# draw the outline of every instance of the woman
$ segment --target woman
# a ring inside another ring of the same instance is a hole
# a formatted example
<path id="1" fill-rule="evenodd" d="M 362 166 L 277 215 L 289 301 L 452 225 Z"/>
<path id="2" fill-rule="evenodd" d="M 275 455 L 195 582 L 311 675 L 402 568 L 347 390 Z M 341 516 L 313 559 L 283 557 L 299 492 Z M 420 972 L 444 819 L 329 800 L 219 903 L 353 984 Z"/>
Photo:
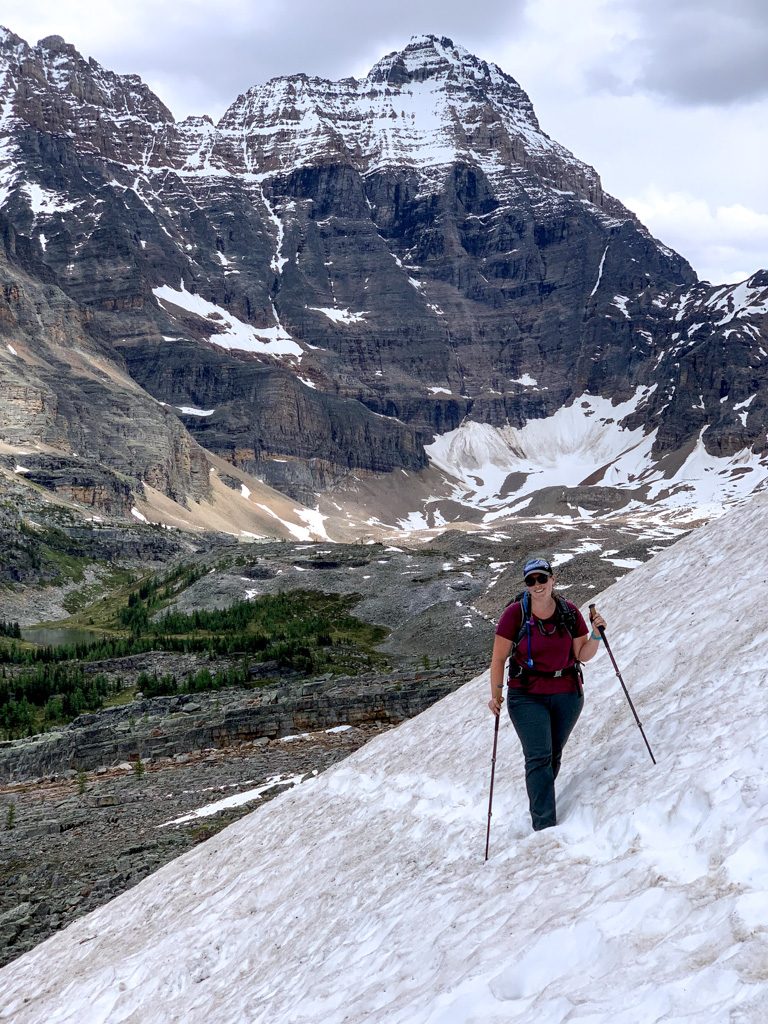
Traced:
<path id="1" fill-rule="evenodd" d="M 599 627 L 606 627 L 605 619 L 595 611 L 591 633 L 577 607 L 554 592 L 555 578 L 550 562 L 536 557 L 526 562 L 523 573 L 526 590 L 522 598 L 505 608 L 497 626 L 490 669 L 491 698 L 488 707 L 497 716 L 501 709 L 505 662 L 510 658 L 507 701 L 509 714 L 522 745 L 525 761 L 526 783 L 533 827 L 536 831 L 556 825 L 555 780 L 559 771 L 563 748 L 582 710 L 583 697 L 578 663 L 589 661 L 597 652 L 600 639 Z"/>

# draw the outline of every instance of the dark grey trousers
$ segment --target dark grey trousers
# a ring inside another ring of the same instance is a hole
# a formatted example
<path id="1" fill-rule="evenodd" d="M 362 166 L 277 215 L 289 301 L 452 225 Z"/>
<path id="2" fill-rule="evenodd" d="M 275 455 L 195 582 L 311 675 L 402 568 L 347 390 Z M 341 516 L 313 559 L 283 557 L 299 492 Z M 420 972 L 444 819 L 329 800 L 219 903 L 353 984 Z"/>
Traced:
<path id="1" fill-rule="evenodd" d="M 536 831 L 556 825 L 555 780 L 559 772 L 563 748 L 583 708 L 583 696 L 579 694 L 534 695 L 511 688 L 508 692 L 507 705 L 511 720 L 521 742 L 525 760 L 526 784 L 533 827 Z"/>

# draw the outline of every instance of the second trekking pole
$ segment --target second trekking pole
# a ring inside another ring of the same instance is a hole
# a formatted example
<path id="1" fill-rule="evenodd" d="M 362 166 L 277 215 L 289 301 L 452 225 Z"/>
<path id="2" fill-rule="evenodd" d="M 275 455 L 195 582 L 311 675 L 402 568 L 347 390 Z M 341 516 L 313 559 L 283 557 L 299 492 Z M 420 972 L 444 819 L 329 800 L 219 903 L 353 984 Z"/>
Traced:
<path id="1" fill-rule="evenodd" d="M 599 625 L 598 630 L 601 636 L 625 695 L 649 753 L 652 761 L 655 765 L 656 761 L 631 698 L 622 677 L 605 634 L 605 627 Z M 594 616 L 595 605 L 590 603 L 590 620 Z"/>
<path id="2" fill-rule="evenodd" d="M 492 805 L 496 758 L 498 734 L 499 729 L 500 711 L 496 716 L 494 731 L 494 736 L 492 756 L 492 764 L 490 782 L 490 789 L 488 815 L 487 831 L 485 853 L 485 862 L 488 859 L 492 810 Z"/>

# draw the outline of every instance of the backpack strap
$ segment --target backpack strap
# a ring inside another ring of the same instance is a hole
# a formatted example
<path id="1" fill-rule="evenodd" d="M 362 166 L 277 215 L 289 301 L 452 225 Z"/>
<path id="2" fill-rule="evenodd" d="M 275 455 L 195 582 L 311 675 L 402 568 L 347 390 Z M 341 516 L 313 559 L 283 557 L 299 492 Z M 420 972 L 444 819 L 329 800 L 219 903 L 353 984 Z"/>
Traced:
<path id="1" fill-rule="evenodd" d="M 529 669 L 533 668 L 533 661 L 531 653 L 531 629 L 534 623 L 532 611 L 530 593 L 526 590 L 517 595 L 511 603 L 519 603 L 521 611 L 521 623 L 513 643 L 512 651 L 514 652 L 519 646 L 525 636 L 527 642 L 527 652 L 526 667 Z M 555 594 L 556 611 L 555 618 L 557 627 L 562 625 L 573 639 L 576 632 L 576 612 L 566 599 L 559 594 Z"/>
<path id="2" fill-rule="evenodd" d="M 526 637 L 528 654 L 527 661 L 527 668 L 533 667 L 533 660 L 531 654 L 531 636 L 532 616 L 530 595 L 526 590 L 516 597 L 512 603 L 519 603 L 521 611 L 521 623 L 517 634 L 513 642 L 512 653 L 516 650 L 523 638 Z"/>
<path id="3" fill-rule="evenodd" d="M 580 662 L 576 661 L 573 665 L 556 671 L 537 671 L 533 674 L 526 667 L 519 664 L 510 662 L 510 667 L 508 679 L 508 684 L 515 680 L 519 681 L 519 689 L 528 690 L 531 685 L 531 674 L 541 677 L 556 678 L 571 676 L 575 679 L 578 692 L 583 694 L 583 676 Z"/>
<path id="4" fill-rule="evenodd" d="M 572 637 L 575 637 L 577 619 L 575 610 L 566 599 L 559 594 L 555 595 L 557 607 L 557 617 Z"/>

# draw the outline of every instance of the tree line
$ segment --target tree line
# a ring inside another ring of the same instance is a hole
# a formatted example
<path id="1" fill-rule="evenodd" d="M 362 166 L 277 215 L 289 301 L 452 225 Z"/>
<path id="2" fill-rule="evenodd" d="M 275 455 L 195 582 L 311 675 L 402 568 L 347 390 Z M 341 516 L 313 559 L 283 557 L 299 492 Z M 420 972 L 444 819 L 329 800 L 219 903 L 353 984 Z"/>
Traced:
<path id="1" fill-rule="evenodd" d="M 239 665 L 212 672 L 205 667 L 183 676 L 147 674 L 138 679 L 138 687 L 145 696 L 220 689 L 224 686 L 248 685 L 251 681 L 250 663 L 270 663 L 273 675 L 314 675 L 326 672 L 353 673 L 385 661 L 373 648 L 387 636 L 387 630 L 358 620 L 348 612 L 359 596 L 327 594 L 311 591 L 295 591 L 236 602 L 226 608 L 186 613 L 171 611 L 152 620 L 149 615 L 151 603 L 162 600 L 166 584 L 162 587 L 145 585 L 130 596 L 119 616 L 126 626 L 132 622 L 130 634 L 59 647 L 24 648 L 12 643 L 0 649 L 0 738 L 18 738 L 66 721 L 85 711 L 101 709 L 106 698 L 123 688 L 122 682 L 86 670 L 84 665 L 154 651 L 195 654 L 207 659 L 238 657 Z"/>

